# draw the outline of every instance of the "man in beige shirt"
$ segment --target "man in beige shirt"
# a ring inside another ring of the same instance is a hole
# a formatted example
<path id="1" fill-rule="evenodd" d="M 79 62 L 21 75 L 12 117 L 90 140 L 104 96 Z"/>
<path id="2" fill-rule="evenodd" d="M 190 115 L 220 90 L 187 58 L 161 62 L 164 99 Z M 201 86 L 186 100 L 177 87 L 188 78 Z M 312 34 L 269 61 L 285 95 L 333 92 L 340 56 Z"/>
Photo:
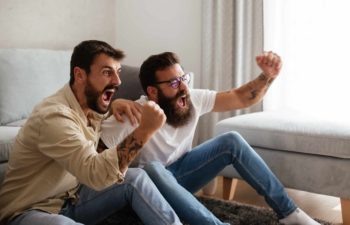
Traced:
<path id="1" fill-rule="evenodd" d="M 145 224 L 181 224 L 177 216 L 142 169 L 132 168 L 128 169 L 129 164 L 137 155 L 141 148 L 160 127 L 165 123 L 166 117 L 158 105 L 151 101 L 147 102 L 143 108 L 139 127 L 122 141 L 119 145 L 98 153 L 97 150 L 100 133 L 100 124 L 110 107 L 112 96 L 121 82 L 119 78 L 121 67 L 120 62 L 124 55 L 121 51 L 113 48 L 105 42 L 97 41 L 84 41 L 74 48 L 71 60 L 70 82 L 53 95 L 45 99 L 35 107 L 31 115 L 17 136 L 9 161 L 9 165 L 4 182 L 0 191 L 0 223 L 12 225 L 37 224 L 95 224 L 129 203 Z"/>

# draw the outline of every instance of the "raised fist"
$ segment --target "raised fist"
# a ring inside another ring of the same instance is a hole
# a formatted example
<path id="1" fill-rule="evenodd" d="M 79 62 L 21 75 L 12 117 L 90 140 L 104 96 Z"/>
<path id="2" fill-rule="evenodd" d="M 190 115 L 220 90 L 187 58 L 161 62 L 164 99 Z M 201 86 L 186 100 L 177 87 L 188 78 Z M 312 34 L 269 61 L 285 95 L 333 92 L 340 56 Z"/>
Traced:
<path id="1" fill-rule="evenodd" d="M 277 54 L 270 51 L 268 52 L 264 52 L 264 53 L 259 55 L 256 57 L 256 61 L 258 65 L 261 69 L 266 77 L 271 78 L 276 78 L 280 72 L 282 66 L 282 62 L 280 56 L 277 55 Z"/>
<path id="2" fill-rule="evenodd" d="M 142 108 L 141 119 L 139 127 L 141 129 L 148 132 L 154 132 L 163 126 L 166 120 L 166 117 L 163 111 L 159 106 L 158 104 L 153 101 L 149 101 L 144 104 Z"/>

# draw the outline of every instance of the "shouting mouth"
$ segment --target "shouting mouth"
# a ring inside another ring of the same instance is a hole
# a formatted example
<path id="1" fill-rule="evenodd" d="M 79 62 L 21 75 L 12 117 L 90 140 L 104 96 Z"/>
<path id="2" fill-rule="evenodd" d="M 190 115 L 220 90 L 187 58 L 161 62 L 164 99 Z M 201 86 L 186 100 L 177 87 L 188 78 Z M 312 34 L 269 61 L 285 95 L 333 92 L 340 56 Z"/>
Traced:
<path id="1" fill-rule="evenodd" d="M 105 90 L 104 91 L 102 95 L 102 98 L 104 105 L 109 105 L 109 103 L 110 103 L 113 96 L 116 91 L 116 88 L 109 88 Z"/>
<path id="2" fill-rule="evenodd" d="M 179 107 L 181 108 L 185 108 L 187 105 L 187 96 L 188 95 L 184 94 L 183 95 L 178 97 L 177 100 L 177 102 L 176 102 Z"/>

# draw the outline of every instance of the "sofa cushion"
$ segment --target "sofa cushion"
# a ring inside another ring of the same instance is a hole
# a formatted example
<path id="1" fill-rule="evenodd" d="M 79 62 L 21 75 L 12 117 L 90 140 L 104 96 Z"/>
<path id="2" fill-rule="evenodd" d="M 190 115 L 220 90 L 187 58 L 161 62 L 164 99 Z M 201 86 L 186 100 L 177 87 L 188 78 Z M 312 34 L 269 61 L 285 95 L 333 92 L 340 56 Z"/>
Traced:
<path id="1" fill-rule="evenodd" d="M 14 142 L 16 136 L 21 127 L 14 127 L 0 126 L 0 163 L 8 161 L 9 157 L 9 153 Z"/>
<path id="2" fill-rule="evenodd" d="M 44 50 L 36 49 L 0 49 L 0 125 L 26 118 L 30 113 L 33 107 L 43 98 L 52 94 L 66 83 L 69 81 L 69 72 L 71 51 Z"/>
<path id="3" fill-rule="evenodd" d="M 328 156 L 350 159 L 350 124 L 341 124 L 295 114 L 287 114 L 271 112 L 260 112 L 230 118 L 220 121 L 215 128 L 215 133 L 218 134 L 234 130 L 240 133 L 247 141 L 251 146 L 277 150 L 282 151 L 287 151 Z"/>
<path id="4" fill-rule="evenodd" d="M 28 119 L 24 119 L 20 120 L 12 122 L 6 124 L 6 126 L 13 127 L 22 127 L 25 123 L 27 120 Z"/>

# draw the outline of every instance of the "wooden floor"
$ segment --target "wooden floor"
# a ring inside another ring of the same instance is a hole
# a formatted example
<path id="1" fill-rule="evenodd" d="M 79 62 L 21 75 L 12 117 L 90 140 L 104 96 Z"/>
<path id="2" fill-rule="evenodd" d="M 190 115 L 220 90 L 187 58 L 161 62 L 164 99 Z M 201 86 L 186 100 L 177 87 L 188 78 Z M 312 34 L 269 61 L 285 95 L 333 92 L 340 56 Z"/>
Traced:
<path id="1" fill-rule="evenodd" d="M 299 191 L 290 189 L 286 189 L 291 198 L 295 201 L 298 206 L 312 217 L 317 218 L 337 224 L 342 224 L 342 220 L 340 208 L 340 202 L 339 198 L 334 197 L 330 196 L 320 195 L 307 192 Z M 268 207 L 264 199 L 255 192 L 248 184 L 243 181 L 239 181 L 237 187 L 237 191 L 234 197 L 234 201 L 242 202 L 245 203 L 264 207 Z M 222 177 L 217 177 L 217 188 L 215 193 L 212 197 L 222 198 Z M 202 192 L 198 192 L 199 195 L 203 194 Z"/>

